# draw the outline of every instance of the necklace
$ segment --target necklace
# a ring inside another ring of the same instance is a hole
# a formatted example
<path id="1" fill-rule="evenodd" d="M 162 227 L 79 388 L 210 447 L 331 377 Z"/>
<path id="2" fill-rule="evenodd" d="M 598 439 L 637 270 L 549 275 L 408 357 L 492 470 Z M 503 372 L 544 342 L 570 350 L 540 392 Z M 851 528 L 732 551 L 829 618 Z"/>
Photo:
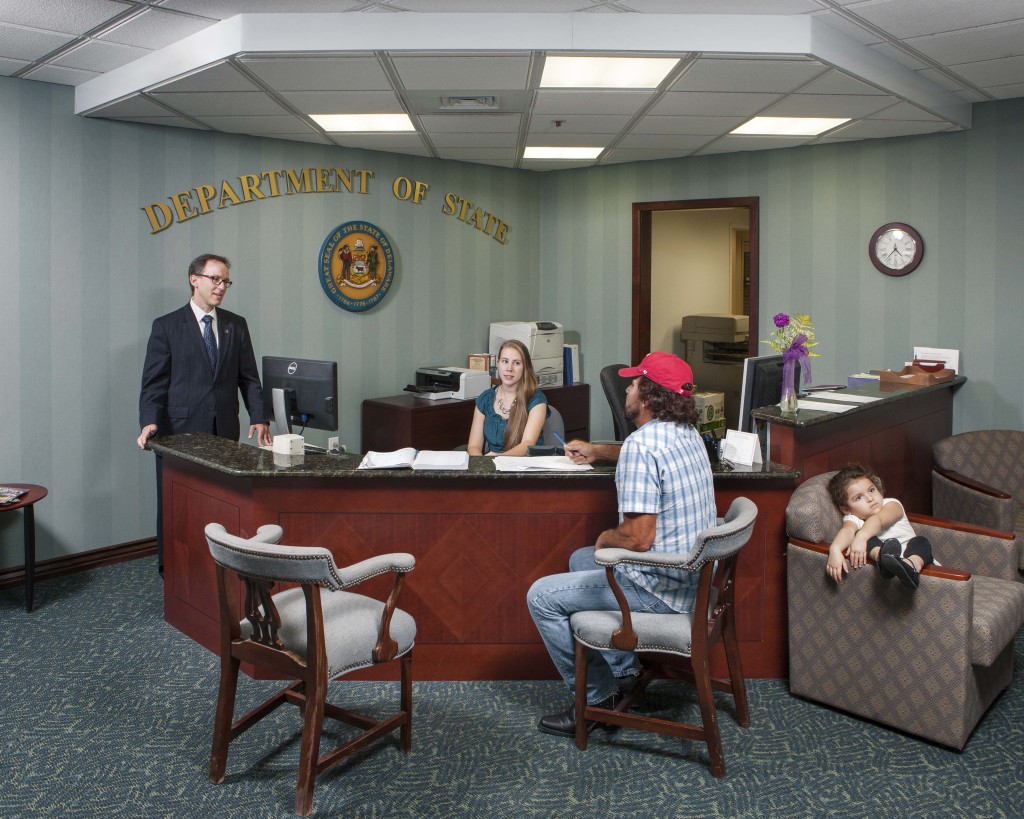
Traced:
<path id="1" fill-rule="evenodd" d="M 501 415 L 508 417 L 511 411 L 515 406 L 518 399 L 514 398 L 510 406 L 506 406 L 500 393 L 497 393 L 496 400 L 498 408 Z"/>

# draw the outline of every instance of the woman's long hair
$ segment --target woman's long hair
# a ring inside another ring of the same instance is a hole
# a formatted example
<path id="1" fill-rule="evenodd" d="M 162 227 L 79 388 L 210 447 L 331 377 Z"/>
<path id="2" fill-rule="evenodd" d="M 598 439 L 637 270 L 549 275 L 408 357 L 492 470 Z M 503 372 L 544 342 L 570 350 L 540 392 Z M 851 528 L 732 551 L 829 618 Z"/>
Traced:
<path id="1" fill-rule="evenodd" d="M 499 362 L 505 348 L 511 347 L 519 353 L 523 362 L 523 375 L 516 387 L 516 396 L 514 405 L 511 409 L 507 423 L 503 446 L 504 452 L 521 443 L 528 417 L 527 405 L 537 390 L 538 384 L 529 353 L 525 346 L 520 341 L 512 339 L 504 342 L 500 348 L 498 358 Z"/>

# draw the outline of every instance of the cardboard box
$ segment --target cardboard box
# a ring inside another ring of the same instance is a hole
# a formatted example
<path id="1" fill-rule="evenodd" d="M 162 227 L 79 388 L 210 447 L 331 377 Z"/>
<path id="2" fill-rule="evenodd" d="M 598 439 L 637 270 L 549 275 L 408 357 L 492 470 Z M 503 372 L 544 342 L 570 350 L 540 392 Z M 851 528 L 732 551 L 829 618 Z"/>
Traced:
<path id="1" fill-rule="evenodd" d="M 726 423 L 724 411 L 724 392 L 698 392 L 693 395 L 698 413 L 697 430 L 702 434 L 709 431 L 713 432 L 717 437 L 723 437 L 725 433 Z"/>

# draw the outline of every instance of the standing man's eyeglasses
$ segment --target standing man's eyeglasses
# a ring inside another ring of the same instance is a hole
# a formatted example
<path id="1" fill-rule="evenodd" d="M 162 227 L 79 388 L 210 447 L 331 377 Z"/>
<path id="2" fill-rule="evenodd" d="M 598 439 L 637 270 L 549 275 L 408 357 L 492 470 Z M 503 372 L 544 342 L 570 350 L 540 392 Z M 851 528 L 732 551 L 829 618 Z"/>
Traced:
<path id="1" fill-rule="evenodd" d="M 232 280 L 206 274 L 202 273 L 192 274 L 194 275 L 210 279 L 215 287 L 222 285 L 226 288 L 230 288 L 233 284 Z"/>

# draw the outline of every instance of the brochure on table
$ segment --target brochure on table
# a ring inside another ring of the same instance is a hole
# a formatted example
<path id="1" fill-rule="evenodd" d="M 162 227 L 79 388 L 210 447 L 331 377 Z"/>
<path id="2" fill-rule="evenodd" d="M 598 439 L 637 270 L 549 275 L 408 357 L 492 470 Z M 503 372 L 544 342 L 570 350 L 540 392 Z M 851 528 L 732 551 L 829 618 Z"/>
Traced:
<path id="1" fill-rule="evenodd" d="M 721 455 L 722 459 L 736 465 L 740 465 L 749 467 L 763 464 L 759 435 L 755 433 L 749 433 L 731 430 L 727 430 Z"/>

